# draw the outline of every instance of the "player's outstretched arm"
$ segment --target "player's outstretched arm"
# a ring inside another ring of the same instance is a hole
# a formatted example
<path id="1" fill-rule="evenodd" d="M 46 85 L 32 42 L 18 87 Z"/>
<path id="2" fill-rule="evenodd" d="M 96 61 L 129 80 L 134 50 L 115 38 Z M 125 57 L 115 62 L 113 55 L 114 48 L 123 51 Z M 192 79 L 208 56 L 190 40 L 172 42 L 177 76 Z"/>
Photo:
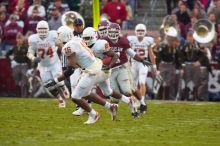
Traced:
<path id="1" fill-rule="evenodd" d="M 147 66 L 150 67 L 152 66 L 152 63 L 141 57 L 137 54 L 136 53 L 135 51 L 130 48 L 128 49 L 127 50 L 127 54 L 132 58 L 137 61 L 142 63 Z"/>

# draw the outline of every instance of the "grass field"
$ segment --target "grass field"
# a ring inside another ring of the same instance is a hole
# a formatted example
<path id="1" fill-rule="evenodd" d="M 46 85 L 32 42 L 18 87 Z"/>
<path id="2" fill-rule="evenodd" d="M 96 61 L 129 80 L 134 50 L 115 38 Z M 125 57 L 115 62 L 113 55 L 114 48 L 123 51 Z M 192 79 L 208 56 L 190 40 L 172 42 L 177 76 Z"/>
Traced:
<path id="1" fill-rule="evenodd" d="M 87 115 L 80 117 L 74 117 L 71 113 L 75 106 L 69 101 L 66 109 L 59 109 L 57 106 L 57 102 L 53 99 L 36 99 L 0 98 L 0 146 L 50 146 L 62 145 L 63 146 L 87 146 L 120 146 L 124 145 L 129 146 L 197 146 L 220 146 L 220 103 L 210 103 L 200 102 L 196 103 L 190 102 L 169 102 L 149 101 L 149 109 L 148 113 L 138 119 L 132 119 L 128 112 L 128 108 L 121 102 L 117 121 L 111 121 L 109 113 L 103 108 L 93 104 L 96 110 L 101 113 L 101 118 L 97 124 L 87 126 L 82 123 L 88 119 Z"/>

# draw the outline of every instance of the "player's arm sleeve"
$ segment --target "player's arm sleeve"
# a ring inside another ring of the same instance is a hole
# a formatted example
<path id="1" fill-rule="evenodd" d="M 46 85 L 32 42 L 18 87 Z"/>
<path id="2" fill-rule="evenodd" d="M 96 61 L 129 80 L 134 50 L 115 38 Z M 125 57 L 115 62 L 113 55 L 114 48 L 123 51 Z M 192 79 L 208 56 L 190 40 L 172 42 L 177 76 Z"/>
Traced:
<path id="1" fill-rule="evenodd" d="M 127 54 L 132 58 L 134 58 L 136 54 L 136 52 L 132 49 L 130 48 L 126 50 Z"/>
<path id="2" fill-rule="evenodd" d="M 102 41 L 104 41 L 103 45 L 104 44 L 102 48 L 102 51 L 105 55 L 106 52 L 110 51 L 110 47 L 109 43 L 105 40 Z"/>
<path id="3" fill-rule="evenodd" d="M 33 37 L 30 36 L 28 39 L 28 43 L 29 45 L 28 49 L 27 56 L 31 61 L 33 61 L 35 57 L 35 51 L 36 53 L 35 49 L 36 51 L 35 47 L 36 49 L 35 45 L 36 47 L 34 40 L 33 42 Z"/>

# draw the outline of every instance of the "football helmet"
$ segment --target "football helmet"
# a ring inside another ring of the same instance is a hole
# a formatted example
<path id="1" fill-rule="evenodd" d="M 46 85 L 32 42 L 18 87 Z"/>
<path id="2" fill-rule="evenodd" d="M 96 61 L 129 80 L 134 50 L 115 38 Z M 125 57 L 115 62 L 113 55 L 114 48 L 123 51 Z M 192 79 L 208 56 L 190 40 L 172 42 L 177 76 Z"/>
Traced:
<path id="1" fill-rule="evenodd" d="M 81 19 L 83 23 L 83 28 L 85 25 L 85 23 L 83 18 L 78 12 L 72 11 L 68 11 L 66 12 L 62 15 L 61 20 L 62 25 L 65 25 L 69 27 L 72 27 L 73 23 L 76 18 L 80 18 Z"/>
<path id="2" fill-rule="evenodd" d="M 73 35 L 73 30 L 67 26 L 62 26 L 60 27 L 59 27 L 57 31 L 58 35 L 58 38 L 61 42 L 66 43 L 72 39 Z"/>
<path id="3" fill-rule="evenodd" d="M 111 23 L 108 28 L 107 31 L 108 29 L 108 37 L 111 41 L 116 42 L 117 42 L 120 35 L 120 33 L 121 29 L 119 24 L 115 23 Z"/>
<path id="4" fill-rule="evenodd" d="M 37 24 L 36 30 L 38 35 L 39 35 L 40 38 L 44 39 L 48 36 L 49 32 L 49 26 L 47 22 L 43 20 L 41 22 L 40 20 Z"/>
<path id="5" fill-rule="evenodd" d="M 146 31 L 146 26 L 143 24 L 137 24 L 135 28 L 135 33 L 137 37 L 144 37 L 146 35 L 147 29 Z"/>
<path id="6" fill-rule="evenodd" d="M 108 20 L 104 20 L 100 22 L 98 26 L 98 33 L 101 38 L 103 37 L 107 37 L 107 28 L 109 27 L 110 23 Z"/>
<path id="7" fill-rule="evenodd" d="M 90 46 L 96 42 L 97 38 L 96 30 L 95 29 L 91 27 L 87 27 L 83 32 L 82 37 L 85 42 L 87 46 Z"/>

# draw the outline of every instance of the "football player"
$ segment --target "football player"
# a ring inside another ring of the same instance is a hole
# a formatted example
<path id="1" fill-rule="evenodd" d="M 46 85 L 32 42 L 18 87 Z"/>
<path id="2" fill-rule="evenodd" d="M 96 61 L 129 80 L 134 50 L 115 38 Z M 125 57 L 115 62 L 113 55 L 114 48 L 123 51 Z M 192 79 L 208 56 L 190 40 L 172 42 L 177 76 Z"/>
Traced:
<path id="1" fill-rule="evenodd" d="M 107 29 L 110 23 L 108 20 L 104 20 L 100 22 L 98 26 L 98 37 L 100 38 L 107 37 Z"/>
<path id="2" fill-rule="evenodd" d="M 90 49 L 91 47 L 91 49 L 96 57 L 102 60 L 103 60 L 105 56 L 107 56 L 111 57 L 111 61 L 107 64 L 104 63 L 102 70 L 106 71 L 107 74 L 108 72 L 110 77 L 111 69 L 118 59 L 119 56 L 113 51 L 111 50 L 110 49 L 109 43 L 105 40 L 99 39 L 97 41 L 97 34 L 95 29 L 91 27 L 87 27 L 83 32 L 83 33 L 82 37 L 85 42 Z M 111 89 L 110 84 L 110 79 L 106 77 L 106 81 L 101 84 L 98 84 L 101 86 L 99 86 L 103 92 L 105 96 L 111 96 L 117 99 L 119 99 L 121 100 L 132 108 L 132 113 L 133 111 L 133 101 L 132 97 L 127 97 L 124 95 L 116 91 Z M 107 91 L 111 90 L 110 91 L 112 92 L 105 92 Z"/>
<path id="3" fill-rule="evenodd" d="M 152 74 L 156 75 L 156 63 L 154 54 L 151 47 L 154 41 L 152 37 L 145 36 L 146 34 L 146 26 L 143 24 L 137 24 L 135 28 L 135 36 L 128 36 L 128 39 L 130 43 L 131 47 L 136 53 L 137 54 L 143 58 L 148 58 L 148 54 L 150 57 L 150 59 L 153 65 L 153 67 Z M 143 65 L 142 63 L 135 61 L 137 60 L 132 59 L 131 62 L 132 70 L 132 74 L 135 84 L 135 86 L 139 86 L 139 89 L 143 100 L 145 99 L 146 90 L 147 90 L 146 84 L 146 80 L 148 72 L 148 67 Z M 142 105 L 144 104 L 145 106 L 145 103 L 146 102 L 142 101 Z"/>
<path id="4" fill-rule="evenodd" d="M 27 56 L 30 60 L 36 63 L 38 63 L 38 70 L 39 68 L 41 78 L 44 83 L 61 75 L 62 75 L 62 69 L 60 60 L 57 53 L 57 47 L 55 46 L 57 41 L 57 32 L 55 31 L 49 31 L 49 27 L 47 22 L 45 21 L 39 21 L 36 28 L 37 33 L 32 35 L 28 38 L 29 46 Z M 52 95 L 53 95 L 59 99 L 59 106 L 60 108 L 65 107 L 65 102 L 64 98 L 69 98 L 69 93 L 67 88 L 64 84 L 64 82 L 61 82 L 56 86 L 48 89 Z M 36 52 L 37 56 L 34 56 Z"/>
<path id="5" fill-rule="evenodd" d="M 62 76 L 60 76 L 49 82 L 48 82 L 47 86 L 52 86 L 59 83 L 61 81 L 68 77 L 73 73 L 75 68 L 80 68 L 84 71 L 83 72 L 76 87 L 75 88 L 72 92 L 71 96 L 73 101 L 74 102 L 84 109 L 89 115 L 89 117 L 85 124 L 92 124 L 96 122 L 100 117 L 99 113 L 95 111 L 95 110 L 91 108 L 85 99 L 88 99 L 105 107 L 110 110 L 112 117 L 113 120 L 118 106 L 116 104 L 112 104 L 106 101 L 96 94 L 95 93 L 91 93 L 93 86 L 97 84 L 101 84 L 105 81 L 108 76 L 108 74 L 107 74 L 101 70 L 102 68 L 102 61 L 94 56 L 94 55 L 90 48 L 88 48 L 84 41 L 81 38 L 73 37 L 71 29 L 67 27 L 63 26 L 58 29 L 59 36 L 57 37 L 59 38 L 61 42 L 65 43 L 65 44 L 62 50 L 62 53 L 66 55 L 68 60 L 68 69 L 64 72 Z M 111 89 L 105 92 L 111 93 Z"/>
<path id="6" fill-rule="evenodd" d="M 129 69 L 130 65 L 129 66 L 127 54 L 132 58 L 137 61 L 142 63 L 147 66 L 151 66 L 152 64 L 143 58 L 136 54 L 134 50 L 132 50 L 129 42 L 127 38 L 125 37 L 120 36 L 120 29 L 121 31 L 119 24 L 115 23 L 111 23 L 108 28 L 108 37 L 103 38 L 108 41 L 110 46 L 110 49 L 119 55 L 119 59 L 117 61 L 115 65 L 113 65 L 112 72 L 110 79 L 112 88 L 115 90 L 120 91 L 127 96 L 131 96 L 133 93 L 142 105 L 141 112 L 144 112 L 146 109 L 146 104 L 145 106 L 142 99 L 141 101 L 141 97 L 138 91 L 138 90 L 132 88 L 131 77 L 131 73 Z M 134 118 L 138 117 L 138 113 L 137 112 L 133 114 Z"/>

